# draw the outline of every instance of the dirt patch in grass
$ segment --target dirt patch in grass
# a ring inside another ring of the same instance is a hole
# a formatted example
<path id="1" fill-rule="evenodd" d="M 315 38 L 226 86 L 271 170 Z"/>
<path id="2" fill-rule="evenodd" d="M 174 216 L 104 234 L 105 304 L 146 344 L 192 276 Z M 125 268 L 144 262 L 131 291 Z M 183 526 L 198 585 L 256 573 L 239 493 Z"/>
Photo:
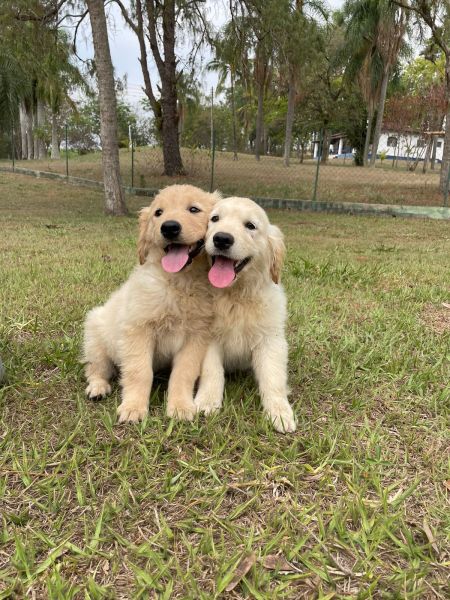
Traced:
<path id="1" fill-rule="evenodd" d="M 450 332 L 450 302 L 440 304 L 438 305 L 429 304 L 425 306 L 421 317 L 424 324 L 438 334 L 442 334 Z"/>

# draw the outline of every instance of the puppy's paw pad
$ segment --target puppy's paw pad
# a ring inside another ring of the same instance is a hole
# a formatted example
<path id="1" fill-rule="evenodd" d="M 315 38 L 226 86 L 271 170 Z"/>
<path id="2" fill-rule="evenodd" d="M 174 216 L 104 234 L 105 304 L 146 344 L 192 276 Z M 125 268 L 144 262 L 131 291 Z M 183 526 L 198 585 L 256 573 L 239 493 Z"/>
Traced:
<path id="1" fill-rule="evenodd" d="M 275 430 L 281 433 L 291 433 L 296 431 L 296 423 L 293 411 L 290 405 L 286 401 L 286 405 L 278 410 L 273 410 L 266 413 L 267 416 L 272 423 Z"/>
<path id="2" fill-rule="evenodd" d="M 173 418 L 181 420 L 192 421 L 197 413 L 196 406 L 193 402 L 189 403 L 184 402 L 179 404 L 171 403 L 168 404 L 166 413 L 169 418 Z"/>
<path id="3" fill-rule="evenodd" d="M 129 405 L 123 403 L 117 408 L 118 419 L 119 423 L 132 422 L 138 422 L 144 420 L 148 413 L 148 408 Z"/>
<path id="4" fill-rule="evenodd" d="M 109 383 L 105 380 L 106 381 L 96 381 L 91 383 L 90 382 L 85 391 L 86 395 L 92 400 L 101 400 L 105 396 L 111 393 L 111 387 Z"/>

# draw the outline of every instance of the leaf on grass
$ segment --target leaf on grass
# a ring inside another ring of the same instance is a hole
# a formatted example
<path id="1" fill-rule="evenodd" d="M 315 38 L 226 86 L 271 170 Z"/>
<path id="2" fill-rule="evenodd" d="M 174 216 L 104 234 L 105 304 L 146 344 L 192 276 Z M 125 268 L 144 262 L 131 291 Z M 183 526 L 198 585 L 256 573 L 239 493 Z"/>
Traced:
<path id="1" fill-rule="evenodd" d="M 399 488 L 395 493 L 390 495 L 387 500 L 387 503 L 390 504 L 394 503 L 402 494 L 404 490 L 402 489 L 404 488 Z"/>
<path id="2" fill-rule="evenodd" d="M 238 564 L 234 572 L 234 574 L 231 580 L 225 589 L 226 593 L 232 591 L 249 571 L 256 562 L 256 554 L 253 552 L 244 556 Z"/>
<path id="3" fill-rule="evenodd" d="M 288 561 L 284 556 L 280 555 L 269 555 L 263 558 L 262 563 L 263 567 L 269 570 L 274 570 L 280 573 L 286 573 L 301 572 L 301 570 L 296 566 Z"/>
<path id="4" fill-rule="evenodd" d="M 445 308 L 450 309 L 450 303 L 444 302 L 443 301 L 442 306 Z"/>
<path id="5" fill-rule="evenodd" d="M 423 523 L 422 528 L 427 538 L 430 545 L 433 549 L 437 556 L 440 556 L 439 548 L 438 547 L 433 533 L 426 520 L 424 519 Z"/>
<path id="6" fill-rule="evenodd" d="M 323 478 L 324 474 L 324 472 L 322 471 L 314 475 L 305 476 L 304 481 L 312 482 L 313 481 L 317 481 Z"/>
<path id="7" fill-rule="evenodd" d="M 445 481 L 444 480 L 444 484 L 448 491 L 449 490 L 450 492 L 450 479 Z"/>

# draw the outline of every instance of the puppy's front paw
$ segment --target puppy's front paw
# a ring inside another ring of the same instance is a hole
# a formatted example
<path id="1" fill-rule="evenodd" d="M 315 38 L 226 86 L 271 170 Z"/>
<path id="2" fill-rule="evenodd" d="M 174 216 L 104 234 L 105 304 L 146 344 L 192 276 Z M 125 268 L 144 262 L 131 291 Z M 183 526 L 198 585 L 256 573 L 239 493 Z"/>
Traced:
<path id="1" fill-rule="evenodd" d="M 97 380 L 96 381 L 90 382 L 86 388 L 85 392 L 88 397 L 92 400 L 99 400 L 110 393 L 111 393 L 111 387 L 107 380 Z"/>
<path id="2" fill-rule="evenodd" d="M 293 433 L 296 429 L 296 423 L 294 414 L 292 408 L 287 400 L 281 400 L 283 401 L 278 401 L 271 407 L 265 411 L 268 419 L 270 419 L 276 431 L 283 433 Z"/>
<path id="3" fill-rule="evenodd" d="M 148 407 L 142 404 L 122 402 L 117 409 L 118 419 L 119 423 L 130 422 L 138 422 L 144 419 L 148 414 Z"/>
<path id="4" fill-rule="evenodd" d="M 169 399 L 167 405 L 167 409 L 166 413 L 169 418 L 174 418 L 182 420 L 192 421 L 194 418 L 197 411 L 194 403 L 192 399 Z"/>
<path id="5" fill-rule="evenodd" d="M 194 400 L 197 412 L 207 415 L 213 414 L 219 411 L 222 403 L 220 397 L 219 399 L 215 398 L 211 395 L 199 392 Z"/>

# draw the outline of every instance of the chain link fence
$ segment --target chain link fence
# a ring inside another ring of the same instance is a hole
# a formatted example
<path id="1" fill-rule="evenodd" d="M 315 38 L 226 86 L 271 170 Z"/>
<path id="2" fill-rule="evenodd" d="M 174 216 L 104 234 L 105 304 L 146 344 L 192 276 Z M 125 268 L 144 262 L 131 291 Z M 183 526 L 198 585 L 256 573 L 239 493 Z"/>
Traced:
<path id="1" fill-rule="evenodd" d="M 418 206 L 448 206 L 448 196 L 439 189 L 441 163 L 438 157 L 424 169 L 424 159 L 417 151 L 401 157 L 401 148 L 392 156 L 385 152 L 381 152 L 372 168 L 355 166 L 354 152 L 345 137 L 334 134 L 327 137 L 327 161 L 322 160 L 325 150 L 322 131 L 311 131 L 302 137 L 302 145 L 294 143 L 289 166 L 285 166 L 281 144 L 277 146 L 265 143 L 265 149 L 257 161 L 251 144 L 245 151 L 232 152 L 215 134 L 216 123 L 213 117 L 208 134 L 203 136 L 203 142 L 182 147 L 181 153 L 186 175 L 168 178 L 164 174 L 163 154 L 160 145 L 137 145 L 132 130 L 128 144 L 119 150 L 122 180 L 125 186 L 154 189 L 173 183 L 191 183 L 207 189 L 218 189 L 225 194 L 264 198 L 293 199 L 332 202 L 350 202 Z M 8 165 L 102 181 L 102 171 L 100 141 L 90 138 L 90 151 L 67 125 L 59 130 L 60 145 L 58 158 L 50 158 L 50 142 L 46 143 L 39 159 L 22 159 L 21 136 L 19 131 L 4 132 L 0 142 L 0 165 Z"/>

